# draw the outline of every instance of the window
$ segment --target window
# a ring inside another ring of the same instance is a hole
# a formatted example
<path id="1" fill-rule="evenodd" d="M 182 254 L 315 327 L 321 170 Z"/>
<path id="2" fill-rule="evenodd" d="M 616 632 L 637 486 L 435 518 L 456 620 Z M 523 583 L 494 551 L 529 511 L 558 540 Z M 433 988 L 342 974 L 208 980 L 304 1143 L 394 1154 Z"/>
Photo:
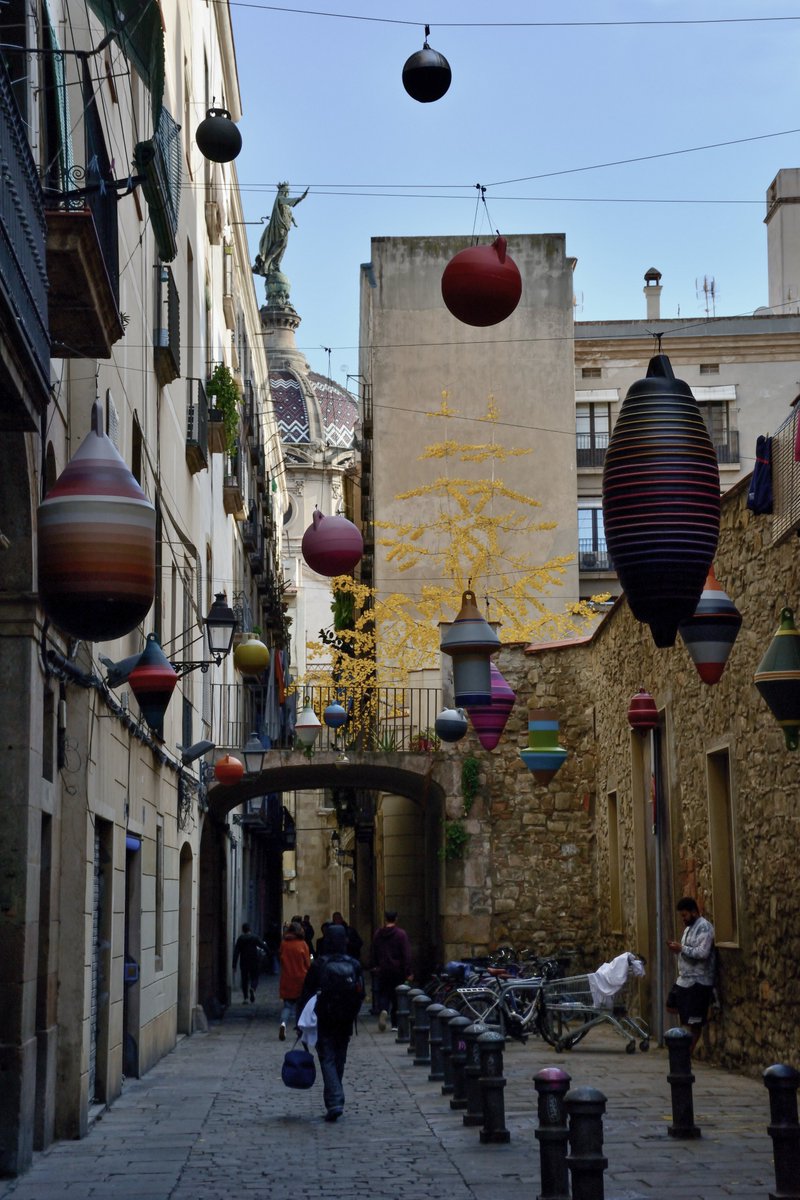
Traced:
<path id="1" fill-rule="evenodd" d="M 724 944 L 738 944 L 738 922 L 734 825 L 729 750 L 725 748 L 707 755 L 707 775 L 713 914 L 716 942 Z"/>
<path id="2" fill-rule="evenodd" d="M 578 508 L 579 570 L 610 570 L 611 566 L 606 544 L 603 521 L 603 513 L 600 500 L 596 500 L 591 507 Z"/>
<path id="3" fill-rule="evenodd" d="M 611 409 L 609 403 L 577 403 L 576 408 L 576 431 L 577 463 L 578 467 L 602 467 L 606 451 L 608 447 L 611 421 Z"/>
<path id="4" fill-rule="evenodd" d="M 701 363 L 699 369 L 701 375 L 719 375 L 719 363 Z"/>
<path id="5" fill-rule="evenodd" d="M 611 932 L 620 932 L 622 928 L 621 875 L 621 866 L 619 845 L 618 807 L 617 791 L 608 792 L 607 799 L 608 841 L 609 863 L 609 897 Z"/>
<path id="6" fill-rule="evenodd" d="M 710 435 L 720 464 L 737 465 L 739 461 L 739 432 L 735 425 L 735 409 L 732 402 L 736 399 L 735 385 L 693 388 L 693 393 Z"/>
<path id="7" fill-rule="evenodd" d="M 600 378 L 602 374 L 602 369 L 599 367 L 593 366 L 591 367 L 583 367 L 581 370 L 581 374 L 582 378 Z"/>

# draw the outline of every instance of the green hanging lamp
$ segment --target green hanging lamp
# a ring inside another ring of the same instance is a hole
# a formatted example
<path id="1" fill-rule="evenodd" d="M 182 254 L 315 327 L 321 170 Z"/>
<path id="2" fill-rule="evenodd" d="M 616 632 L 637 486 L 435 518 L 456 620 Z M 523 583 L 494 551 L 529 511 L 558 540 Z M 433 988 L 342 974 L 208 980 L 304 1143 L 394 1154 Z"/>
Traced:
<path id="1" fill-rule="evenodd" d="M 793 609 L 786 607 L 781 610 L 779 626 L 754 676 L 755 684 L 783 731 L 788 750 L 796 750 L 800 742 L 800 632 L 795 626 Z"/>

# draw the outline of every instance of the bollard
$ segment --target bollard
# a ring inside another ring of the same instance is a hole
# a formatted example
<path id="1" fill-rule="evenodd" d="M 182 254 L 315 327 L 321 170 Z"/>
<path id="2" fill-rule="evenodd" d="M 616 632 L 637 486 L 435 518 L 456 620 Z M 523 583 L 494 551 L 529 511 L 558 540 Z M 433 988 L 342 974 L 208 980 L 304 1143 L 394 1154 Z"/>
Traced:
<path id="1" fill-rule="evenodd" d="M 538 1097 L 538 1117 L 539 1125 L 534 1134 L 540 1145 L 540 1167 L 541 1189 L 536 1200 L 570 1200 L 569 1175 L 567 1164 L 568 1137 L 567 1120 L 564 1098 L 569 1088 L 571 1078 L 568 1073 L 558 1068 L 544 1068 L 533 1077 Z"/>
<path id="2" fill-rule="evenodd" d="M 395 989 L 397 1005 L 397 1032 L 396 1043 L 407 1044 L 410 1040 L 410 1004 L 409 995 L 411 988 L 406 984 L 400 984 Z"/>
<path id="3" fill-rule="evenodd" d="M 430 1061 L 430 1071 L 427 1079 L 432 1082 L 441 1082 L 444 1078 L 442 1063 L 442 1043 L 441 1014 L 446 1010 L 441 1003 L 436 1002 L 428 1006 L 427 1012 L 430 1028 L 429 1039 Z"/>
<path id="4" fill-rule="evenodd" d="M 444 1007 L 438 1018 L 441 1034 L 442 1075 L 443 1081 L 441 1091 L 443 1095 L 451 1095 L 454 1089 L 452 1055 L 453 1051 L 453 1030 L 450 1024 L 451 1019 L 460 1015 L 456 1010 Z"/>
<path id="5" fill-rule="evenodd" d="M 464 1028 L 463 1035 L 466 1046 L 466 1055 L 464 1071 L 466 1099 L 466 1111 L 463 1117 L 463 1125 L 468 1126 L 480 1126 L 483 1122 L 483 1111 L 480 1087 L 480 1056 L 477 1040 L 480 1035 L 488 1031 L 488 1027 L 483 1022 L 475 1022 Z"/>
<path id="6" fill-rule="evenodd" d="M 450 1020 L 452 1051 L 451 1060 L 453 1076 L 453 1093 L 450 1103 L 450 1108 L 454 1110 L 464 1110 L 467 1106 L 466 1079 L 465 1075 L 466 1059 L 466 1043 L 464 1039 L 464 1030 L 472 1025 L 469 1018 L 459 1015 Z"/>
<path id="7" fill-rule="evenodd" d="M 503 1092 L 506 1086 L 506 1080 L 503 1074 L 503 1051 L 506 1039 L 500 1032 L 489 1031 L 479 1036 L 477 1043 L 479 1051 L 480 1069 L 479 1083 L 482 1103 L 483 1125 L 480 1132 L 480 1144 L 501 1144 L 510 1142 L 510 1133 L 505 1125 L 504 1099 Z"/>
<path id="8" fill-rule="evenodd" d="M 770 1111 L 770 1121 L 768 1132 L 773 1141 L 773 1150 L 776 1186 L 776 1190 L 769 1193 L 769 1200 L 800 1200 L 800 1125 L 798 1121 L 797 1089 L 800 1082 L 800 1073 L 788 1065 L 776 1064 L 766 1069 L 763 1074 L 764 1082 L 769 1091 Z"/>
<path id="9" fill-rule="evenodd" d="M 414 1035 L 414 1022 L 415 1018 L 414 1001 L 418 995 L 425 995 L 424 991 L 419 988 L 411 988 L 409 992 L 409 1044 L 407 1049 L 407 1053 L 412 1056 L 415 1052 Z"/>
<path id="10" fill-rule="evenodd" d="M 606 1104 L 606 1097 L 599 1090 L 589 1087 L 580 1087 L 567 1091 L 564 1102 L 569 1119 L 569 1135 L 570 1153 L 567 1158 L 567 1165 L 571 1173 L 572 1191 L 572 1200 L 603 1200 L 604 1194 L 603 1173 L 609 1162 L 603 1154 L 603 1134 L 602 1119 Z"/>
<path id="11" fill-rule="evenodd" d="M 430 1025 L 427 1011 L 432 1002 L 424 992 L 413 999 L 414 1026 L 413 1031 L 414 1059 L 414 1065 L 425 1066 L 430 1063 L 430 1054 L 429 1043 Z"/>
<path id="12" fill-rule="evenodd" d="M 691 1069 L 691 1054 L 692 1034 L 677 1027 L 667 1031 L 664 1036 L 668 1051 L 670 1072 L 667 1078 L 672 1090 L 672 1106 L 673 1124 L 668 1127 L 669 1136 L 682 1139 L 701 1138 L 701 1130 L 694 1123 L 692 1088 L 695 1077 Z"/>

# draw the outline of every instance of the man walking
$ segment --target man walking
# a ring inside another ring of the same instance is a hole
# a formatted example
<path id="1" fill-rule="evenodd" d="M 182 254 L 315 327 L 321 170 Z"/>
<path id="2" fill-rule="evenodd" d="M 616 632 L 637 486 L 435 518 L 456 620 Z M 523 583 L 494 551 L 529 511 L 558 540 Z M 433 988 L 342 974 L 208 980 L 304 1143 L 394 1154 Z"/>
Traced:
<path id="1" fill-rule="evenodd" d="M 298 1007 L 300 1013 L 312 996 L 316 994 L 317 1040 L 316 1046 L 323 1082 L 323 1097 L 326 1110 L 325 1121 L 334 1122 L 342 1115 L 344 1105 L 343 1077 L 349 1042 L 357 1015 L 363 1001 L 365 988 L 362 969 L 358 961 L 346 953 L 347 939 L 346 929 L 341 925 L 332 925 L 327 929 L 325 952 L 315 958 L 306 976 Z"/>
<path id="2" fill-rule="evenodd" d="M 384 915 L 385 925 L 374 934 L 372 950 L 372 969 L 375 974 L 375 986 L 376 1004 L 379 1010 L 378 1026 L 379 1032 L 385 1032 L 390 1019 L 392 1029 L 397 1028 L 397 1006 L 396 987 L 411 978 L 411 945 L 407 934 L 397 923 L 397 911 L 387 910 Z"/>
<path id="3" fill-rule="evenodd" d="M 240 963 L 241 982 L 243 1002 L 256 1003 L 255 990 L 258 984 L 259 968 L 259 950 L 267 951 L 267 947 L 251 930 L 249 924 L 243 923 L 242 931 L 235 944 L 233 956 L 233 971 Z"/>
<path id="4" fill-rule="evenodd" d="M 668 1010 L 677 1011 L 682 1025 L 688 1028 L 692 1035 L 690 1051 L 694 1051 L 707 1017 L 715 980 L 715 968 L 714 927 L 708 920 L 700 915 L 696 901 L 689 896 L 679 900 L 676 907 L 683 921 L 684 930 L 680 941 L 667 941 L 668 948 L 678 956 L 678 976 L 667 1002 Z"/>

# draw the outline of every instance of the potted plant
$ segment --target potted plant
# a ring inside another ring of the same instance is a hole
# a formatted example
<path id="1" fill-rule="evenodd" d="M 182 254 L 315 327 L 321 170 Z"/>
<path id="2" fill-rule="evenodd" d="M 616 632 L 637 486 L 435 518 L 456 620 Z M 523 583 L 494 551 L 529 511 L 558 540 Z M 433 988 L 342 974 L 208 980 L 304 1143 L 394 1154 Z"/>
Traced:
<path id="1" fill-rule="evenodd" d="M 214 369 L 206 384 L 206 392 L 211 404 L 209 411 L 209 446 L 212 452 L 223 453 L 233 451 L 238 433 L 240 417 L 239 409 L 240 395 L 230 369 L 224 364 L 220 363 Z"/>

